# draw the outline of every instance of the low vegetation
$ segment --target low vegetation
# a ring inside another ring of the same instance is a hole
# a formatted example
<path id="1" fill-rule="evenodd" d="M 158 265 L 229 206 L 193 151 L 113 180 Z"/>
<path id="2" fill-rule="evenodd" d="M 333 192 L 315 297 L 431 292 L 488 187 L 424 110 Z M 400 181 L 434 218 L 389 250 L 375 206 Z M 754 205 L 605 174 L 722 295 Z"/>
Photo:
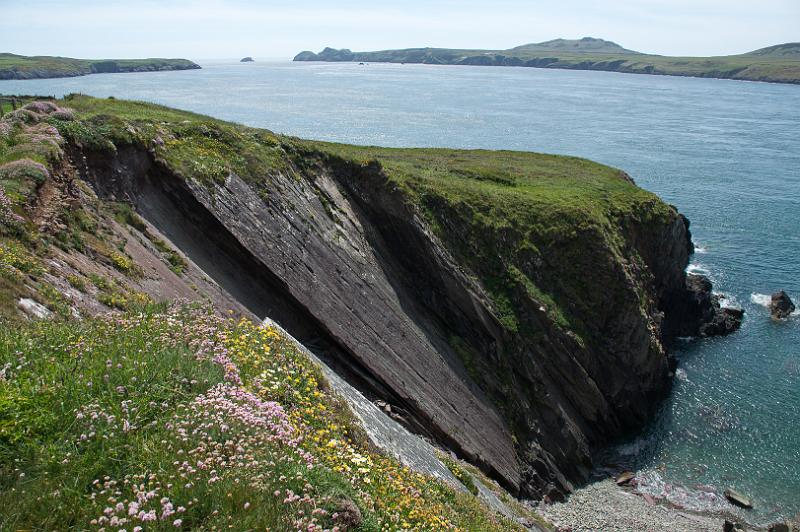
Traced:
<path id="1" fill-rule="evenodd" d="M 142 306 L 127 314 L 88 319 L 81 323 L 37 322 L 18 328 L 0 327 L 0 529 L 214 530 L 233 529 L 310 530 L 513 530 L 517 526 L 492 514 L 473 497 L 410 470 L 371 449 L 346 408 L 327 387 L 317 368 L 276 330 L 241 321 L 220 318 L 205 308 Z"/>

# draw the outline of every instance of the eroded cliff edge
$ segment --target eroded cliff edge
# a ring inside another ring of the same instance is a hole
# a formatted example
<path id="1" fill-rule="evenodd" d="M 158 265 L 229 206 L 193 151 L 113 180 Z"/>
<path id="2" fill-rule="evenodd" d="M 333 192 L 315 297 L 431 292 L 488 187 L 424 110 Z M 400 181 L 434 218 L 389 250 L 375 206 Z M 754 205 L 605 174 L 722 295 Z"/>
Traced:
<path id="1" fill-rule="evenodd" d="M 152 106 L 78 97 L 63 103 L 76 109 L 76 116 L 30 116 L 25 119 L 50 124 L 63 136 L 63 153 L 54 186 L 73 199 L 70 209 L 82 209 L 78 182 L 87 182 L 105 202 L 127 202 L 226 293 L 219 306 L 233 300 L 259 318 L 269 317 L 281 324 L 368 396 L 386 401 L 405 424 L 484 469 L 513 492 L 529 498 L 557 498 L 587 477 L 591 450 L 622 432 L 640 426 L 669 385 L 670 363 L 664 346 L 677 334 L 689 334 L 723 314 L 710 295 L 699 297 L 684 273 L 692 247 L 687 222 L 674 208 L 635 186 L 622 172 L 579 159 L 510 152 L 362 148 L 302 141 Z"/>

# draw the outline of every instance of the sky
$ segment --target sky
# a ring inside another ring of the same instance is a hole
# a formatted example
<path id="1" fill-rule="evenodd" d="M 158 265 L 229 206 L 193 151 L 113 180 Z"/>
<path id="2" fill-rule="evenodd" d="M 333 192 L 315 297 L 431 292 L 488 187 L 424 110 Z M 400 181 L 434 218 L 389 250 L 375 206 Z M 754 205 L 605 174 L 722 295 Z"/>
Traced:
<path id="1" fill-rule="evenodd" d="M 317 0 L 0 0 L 0 51 L 29 55 L 55 55 L 89 58 L 183 57 L 196 60 L 252 56 L 258 58 L 290 58 L 302 50 L 318 51 L 327 46 L 363 51 L 421 46 L 498 49 L 557 38 L 601 37 L 638 51 L 668 55 L 720 55 L 740 53 L 779 43 L 800 41 L 800 0 L 505 0 L 487 1 L 465 0 L 408 0 L 403 2 L 372 0 L 342 0 L 334 2 Z"/>

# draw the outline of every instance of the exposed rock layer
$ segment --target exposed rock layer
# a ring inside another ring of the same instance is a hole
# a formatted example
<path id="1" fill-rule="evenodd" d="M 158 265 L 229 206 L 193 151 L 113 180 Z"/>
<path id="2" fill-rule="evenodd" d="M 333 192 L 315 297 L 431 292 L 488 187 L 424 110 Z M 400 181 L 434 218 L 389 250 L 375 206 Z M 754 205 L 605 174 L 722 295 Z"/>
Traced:
<path id="1" fill-rule="evenodd" d="M 559 499 L 588 476 L 591 449 L 624 431 L 641 425 L 669 384 L 669 363 L 663 345 L 677 334 L 728 332 L 732 327 L 706 326 L 720 320 L 719 304 L 687 287 L 685 270 L 691 248 L 687 222 L 673 210 L 668 218 L 623 217 L 611 237 L 590 227 L 580 229 L 572 240 L 545 250 L 547 259 L 514 256 L 514 267 L 536 283 L 552 286 L 562 299 L 573 298 L 568 310 L 578 321 L 578 333 L 555 322 L 542 303 L 520 284 L 509 291 L 519 321 L 519 332 L 510 331 L 498 317 L 498 310 L 479 279 L 492 275 L 490 262 L 474 263 L 464 242 L 479 242 L 486 250 L 509 248 L 517 236 L 512 232 L 470 233 L 470 210 L 431 200 L 427 218 L 375 162 L 362 164 L 321 153 L 299 153 L 296 164 L 254 185 L 232 174 L 224 183 L 204 185 L 179 177 L 143 147 L 125 145 L 114 152 L 72 152 L 72 159 L 102 196 L 132 202 L 138 211 L 229 293 L 256 315 L 276 320 L 370 398 L 382 398 L 414 430 L 450 448 L 503 483 L 511 491 L 527 497 Z M 435 217 L 441 229 L 434 234 L 429 217 Z"/>

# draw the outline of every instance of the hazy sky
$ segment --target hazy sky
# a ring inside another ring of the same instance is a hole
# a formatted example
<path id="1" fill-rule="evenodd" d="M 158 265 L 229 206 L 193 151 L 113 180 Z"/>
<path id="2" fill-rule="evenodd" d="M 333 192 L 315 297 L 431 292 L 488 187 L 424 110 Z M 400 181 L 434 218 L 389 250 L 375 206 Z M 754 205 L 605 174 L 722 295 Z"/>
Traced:
<path id="1" fill-rule="evenodd" d="M 671 55 L 709 55 L 738 53 L 781 42 L 800 41 L 800 0 L 498 0 L 494 2 L 470 0 L 409 0 L 401 2 L 383 2 L 376 0 L 304 1 L 210 0 L 0 0 L 0 50 L 28 55 L 41 54 L 91 58 L 160 57 L 184 57 L 194 59 L 233 58 L 248 55 L 264 58 L 291 57 L 300 51 L 328 46 L 365 50 L 423 46 L 494 48 L 499 49 L 556 38 L 603 37 L 635 50 Z"/>

